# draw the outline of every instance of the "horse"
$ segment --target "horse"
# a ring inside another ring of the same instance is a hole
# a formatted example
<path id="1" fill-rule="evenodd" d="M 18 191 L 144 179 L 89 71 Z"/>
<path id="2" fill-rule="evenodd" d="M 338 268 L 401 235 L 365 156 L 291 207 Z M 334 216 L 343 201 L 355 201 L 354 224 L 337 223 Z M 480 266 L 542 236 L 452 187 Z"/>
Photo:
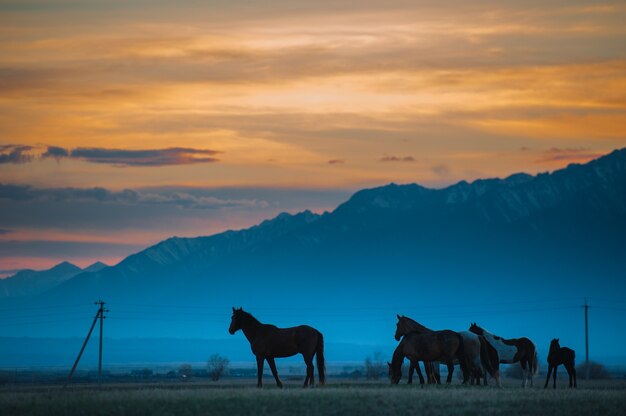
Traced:
<path id="1" fill-rule="evenodd" d="M 535 344 L 528 338 L 524 337 L 520 338 L 506 339 L 499 336 L 495 335 L 480 327 L 476 323 L 472 323 L 469 330 L 475 334 L 483 336 L 490 345 L 497 351 L 499 362 L 504 363 L 511 364 L 519 362 L 522 368 L 523 376 L 522 387 L 526 387 L 528 378 L 530 378 L 530 385 L 534 387 L 534 382 L 533 377 L 538 373 L 538 359 Z"/>
<path id="2" fill-rule="evenodd" d="M 547 388 L 551 374 L 554 370 L 553 377 L 553 388 L 556 389 L 557 367 L 563 363 L 567 371 L 569 378 L 569 387 L 577 388 L 577 384 L 575 364 L 575 351 L 567 347 L 560 347 L 559 343 L 559 339 L 553 339 L 550 344 L 549 354 L 547 359 L 549 366 L 549 368 L 544 389 Z"/>
<path id="3" fill-rule="evenodd" d="M 479 337 L 480 345 L 480 358 L 483 369 L 484 384 L 487 385 L 487 379 L 486 375 L 488 374 L 496 380 L 497 387 L 502 387 L 500 378 L 499 363 L 499 358 L 497 350 L 491 346 L 484 336 L 476 335 Z"/>
<path id="4" fill-rule="evenodd" d="M 434 331 L 422 325 L 410 318 L 397 314 L 398 321 L 396 325 L 396 331 L 394 337 L 399 342 L 403 336 L 411 332 L 420 333 L 433 333 Z M 440 375 L 439 362 L 425 362 L 423 363 L 429 384 L 440 384 Z M 413 370 L 410 370 L 409 375 L 409 382 L 412 381 Z M 417 364 L 416 368 L 419 373 L 419 365 Z"/>
<path id="5" fill-rule="evenodd" d="M 465 365 L 463 340 L 461 336 L 453 331 L 445 330 L 428 333 L 419 334 L 414 332 L 404 335 L 401 341 L 394 352 L 391 363 L 387 362 L 389 369 L 389 377 L 392 384 L 398 384 L 402 375 L 402 364 L 406 356 L 410 360 L 409 383 L 412 383 L 412 374 L 413 370 L 417 370 L 421 385 L 423 388 L 424 380 L 418 365 L 419 361 L 433 362 L 434 361 L 442 361 L 446 363 L 448 370 L 447 384 L 450 384 L 454 370 L 454 360 L 458 359 L 461 364 L 462 371 L 465 373 L 467 370 Z"/>
<path id="6" fill-rule="evenodd" d="M 325 379 L 324 340 L 321 332 L 307 325 L 285 328 L 279 328 L 273 325 L 262 323 L 241 308 L 234 308 L 229 329 L 229 334 L 234 335 L 240 328 L 249 342 L 253 353 L 256 357 L 258 382 L 257 387 L 262 387 L 262 380 L 264 360 L 266 360 L 279 388 L 284 387 L 278 376 L 274 359 L 302 354 L 306 365 L 306 375 L 303 387 L 314 386 L 314 374 L 313 357 L 316 356 L 319 379 L 319 385 L 324 386 Z"/>

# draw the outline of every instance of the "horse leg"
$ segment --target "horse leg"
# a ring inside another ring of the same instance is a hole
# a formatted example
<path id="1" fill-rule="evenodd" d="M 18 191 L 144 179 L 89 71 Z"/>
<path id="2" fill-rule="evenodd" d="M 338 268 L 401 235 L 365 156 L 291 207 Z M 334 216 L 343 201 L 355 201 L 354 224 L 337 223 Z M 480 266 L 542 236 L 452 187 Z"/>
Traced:
<path id="1" fill-rule="evenodd" d="M 408 379 L 407 384 L 412 384 L 413 374 L 415 367 L 414 361 L 412 360 L 410 360 L 410 364 L 408 372 Z"/>
<path id="2" fill-rule="evenodd" d="M 573 382 L 572 371 L 571 364 L 570 366 L 569 364 L 565 366 L 568 374 L 569 382 L 569 388 L 572 388 L 573 386 Z"/>
<path id="3" fill-rule="evenodd" d="M 572 370 L 574 383 L 574 388 L 577 388 L 577 375 L 574 363 L 572 363 L 571 366 L 572 366 Z"/>
<path id="4" fill-rule="evenodd" d="M 503 387 L 501 382 L 500 375 L 500 370 L 498 369 L 499 370 L 495 370 L 494 375 L 495 380 L 496 378 L 496 384 L 498 388 L 502 388 Z"/>
<path id="5" fill-rule="evenodd" d="M 424 378 L 421 372 L 419 365 L 419 361 L 416 361 L 414 366 L 419 378 L 420 382 L 420 385 L 423 389 L 424 385 Z M 426 365 L 425 363 L 425 367 L 426 369 Z"/>
<path id="6" fill-rule="evenodd" d="M 553 388 L 556 389 L 556 385 L 557 373 L 558 366 L 557 364 L 554 368 L 553 377 Z"/>
<path id="7" fill-rule="evenodd" d="M 452 361 L 451 361 L 446 362 L 446 363 L 448 370 L 448 374 L 446 382 L 446 384 L 451 384 L 452 377 L 454 370 L 454 366 Z"/>
<path id="8" fill-rule="evenodd" d="M 423 361 L 423 364 L 428 384 L 431 384 L 436 383 L 436 379 L 435 381 L 433 366 L 431 362 Z"/>
<path id="9" fill-rule="evenodd" d="M 437 361 L 431 364 L 433 365 L 432 369 L 434 381 L 435 384 L 441 384 L 440 373 L 440 365 L 438 361 Z"/>
<path id="10" fill-rule="evenodd" d="M 307 386 L 310 381 L 310 386 L 313 387 L 315 382 L 314 381 L 314 372 L 313 359 L 313 355 L 309 356 L 305 356 L 304 359 L 306 366 L 306 370 L 307 376 L 306 374 L 305 382 L 303 387 L 307 387 Z"/>
<path id="11" fill-rule="evenodd" d="M 276 383 L 279 388 L 280 388 L 284 387 L 278 376 L 274 358 L 272 357 L 267 357 L 266 359 L 270 367 L 272 373 L 275 379 Z"/>
<path id="12" fill-rule="evenodd" d="M 262 378 L 263 374 L 264 358 L 261 356 L 256 356 L 257 364 L 257 372 L 258 380 L 257 387 L 260 388 L 262 387 Z"/>
<path id="13" fill-rule="evenodd" d="M 527 382 L 527 376 L 526 361 L 524 360 L 520 360 L 520 364 L 522 369 L 522 388 L 526 388 Z"/>
<path id="14" fill-rule="evenodd" d="M 551 365 L 550 364 L 548 371 L 546 381 L 544 387 L 544 389 L 547 388 L 551 374 L 553 370 L 553 366 Z"/>

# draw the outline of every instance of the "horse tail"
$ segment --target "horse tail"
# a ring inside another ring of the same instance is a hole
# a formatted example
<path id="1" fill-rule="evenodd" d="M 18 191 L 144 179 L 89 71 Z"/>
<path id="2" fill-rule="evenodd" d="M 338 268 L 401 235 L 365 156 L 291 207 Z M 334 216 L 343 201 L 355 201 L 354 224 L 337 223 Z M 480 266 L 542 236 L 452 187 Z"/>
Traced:
<path id="1" fill-rule="evenodd" d="M 315 353 L 316 351 L 316 356 L 317 366 L 319 378 L 319 383 L 322 387 L 325 383 L 325 370 L 324 347 L 324 341 L 322 333 L 318 331 L 318 338 Z"/>
<path id="2" fill-rule="evenodd" d="M 536 349 L 535 349 L 533 361 L 532 366 L 532 374 L 537 376 L 539 368 L 538 361 L 538 355 Z"/>

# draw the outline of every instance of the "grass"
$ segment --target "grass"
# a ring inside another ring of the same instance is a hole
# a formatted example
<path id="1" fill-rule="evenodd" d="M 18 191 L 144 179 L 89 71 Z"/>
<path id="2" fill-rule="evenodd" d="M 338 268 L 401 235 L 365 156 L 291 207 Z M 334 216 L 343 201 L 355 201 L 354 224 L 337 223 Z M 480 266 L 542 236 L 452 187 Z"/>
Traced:
<path id="1" fill-rule="evenodd" d="M 283 391 L 271 386 L 260 390 L 241 383 L 231 384 L 222 383 L 185 385 L 179 384 L 156 386 L 107 386 L 101 390 L 81 387 L 65 391 L 57 387 L 40 388 L 36 390 L 0 390 L 0 414 L 4 416 L 15 415 L 263 415 L 421 415 L 451 416 L 456 415 L 484 415 L 504 414 L 509 416 L 522 415 L 626 415 L 626 384 L 619 382 L 596 383 L 574 390 L 563 388 L 555 391 L 538 387 L 524 390 L 518 387 L 508 386 L 504 389 L 457 386 L 428 386 L 422 389 L 417 386 L 390 386 L 384 383 L 349 383 L 331 383 L 324 388 L 304 389 L 290 382 Z"/>

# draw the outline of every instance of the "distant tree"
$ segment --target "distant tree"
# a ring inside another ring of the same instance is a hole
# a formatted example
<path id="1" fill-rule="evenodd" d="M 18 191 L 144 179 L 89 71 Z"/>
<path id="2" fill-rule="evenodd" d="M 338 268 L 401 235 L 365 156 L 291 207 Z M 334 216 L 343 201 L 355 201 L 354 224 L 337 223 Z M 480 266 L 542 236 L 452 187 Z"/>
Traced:
<path id="1" fill-rule="evenodd" d="M 382 353 L 378 351 L 375 351 L 372 357 L 368 356 L 365 358 L 364 367 L 365 367 L 364 371 L 366 379 L 370 379 L 377 380 L 385 374 L 385 365 Z"/>
<path id="2" fill-rule="evenodd" d="M 148 368 L 145 368 L 141 369 L 136 369 L 131 371 L 131 376 L 142 378 L 148 378 L 153 376 L 153 370 L 152 370 Z"/>
<path id="3" fill-rule="evenodd" d="M 609 379 L 611 377 L 608 371 L 605 366 L 597 362 L 589 361 L 589 378 L 593 380 Z M 577 374 L 578 380 L 584 380 L 586 373 L 585 363 L 583 362 L 576 367 Z"/>
<path id="4" fill-rule="evenodd" d="M 190 379 L 193 374 L 193 370 L 191 365 L 189 364 L 181 364 L 178 370 L 178 373 L 181 378 L 185 380 Z"/>
<path id="5" fill-rule="evenodd" d="M 216 353 L 210 356 L 207 362 L 207 369 L 210 376 L 213 381 L 217 381 L 228 371 L 229 359 Z"/>

